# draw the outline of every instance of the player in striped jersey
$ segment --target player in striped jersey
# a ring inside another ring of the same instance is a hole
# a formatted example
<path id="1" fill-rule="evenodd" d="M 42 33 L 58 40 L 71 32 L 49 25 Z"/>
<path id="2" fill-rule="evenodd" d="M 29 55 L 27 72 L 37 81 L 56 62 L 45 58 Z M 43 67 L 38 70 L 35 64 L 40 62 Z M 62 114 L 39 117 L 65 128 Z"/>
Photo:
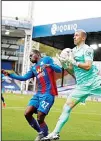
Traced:
<path id="1" fill-rule="evenodd" d="M 30 61 L 34 64 L 28 72 L 23 76 L 19 76 L 14 74 L 10 74 L 3 70 L 1 71 L 6 75 L 7 75 L 12 78 L 15 79 L 22 81 L 25 81 L 31 78 L 36 77 L 37 82 L 38 86 L 37 89 L 37 93 L 34 95 L 33 96 L 29 102 L 24 114 L 26 119 L 32 128 L 34 128 L 38 133 L 38 135 L 36 139 L 34 140 L 39 141 L 40 141 L 41 138 L 48 135 L 48 127 L 46 123 L 45 122 L 45 118 L 48 113 L 54 102 L 55 96 L 57 96 L 58 95 L 56 83 L 54 73 L 54 71 L 58 73 L 60 73 L 62 70 L 58 65 L 54 64 L 52 57 L 46 56 L 42 58 L 40 52 L 37 50 L 32 50 L 31 54 L 30 55 Z M 32 113 L 37 113 L 37 121 L 32 115 L 34 114 Z"/>

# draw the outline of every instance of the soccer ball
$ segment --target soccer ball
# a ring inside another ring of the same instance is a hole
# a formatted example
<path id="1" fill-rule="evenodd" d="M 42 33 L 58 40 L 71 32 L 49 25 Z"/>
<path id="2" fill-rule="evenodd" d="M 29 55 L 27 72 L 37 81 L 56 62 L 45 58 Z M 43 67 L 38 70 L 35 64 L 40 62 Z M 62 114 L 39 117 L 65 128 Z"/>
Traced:
<path id="1" fill-rule="evenodd" d="M 65 49 L 61 51 L 60 56 L 60 60 L 63 61 L 67 61 L 68 60 L 70 56 L 71 50 L 70 48 L 65 48 Z"/>

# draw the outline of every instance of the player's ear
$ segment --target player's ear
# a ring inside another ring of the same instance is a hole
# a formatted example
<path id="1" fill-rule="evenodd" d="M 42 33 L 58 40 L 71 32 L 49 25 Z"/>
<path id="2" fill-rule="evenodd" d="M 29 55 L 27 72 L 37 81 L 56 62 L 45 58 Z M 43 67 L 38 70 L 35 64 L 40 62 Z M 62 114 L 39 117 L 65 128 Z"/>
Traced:
<path id="1" fill-rule="evenodd" d="M 85 37 L 83 35 L 82 40 L 85 41 Z"/>

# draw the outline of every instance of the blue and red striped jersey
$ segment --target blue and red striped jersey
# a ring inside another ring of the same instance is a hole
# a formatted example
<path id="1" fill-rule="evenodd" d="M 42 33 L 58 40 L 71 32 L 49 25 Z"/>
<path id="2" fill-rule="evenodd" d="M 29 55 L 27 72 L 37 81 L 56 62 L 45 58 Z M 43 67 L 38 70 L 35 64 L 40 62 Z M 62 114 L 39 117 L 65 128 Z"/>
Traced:
<path id="1" fill-rule="evenodd" d="M 56 82 L 54 74 L 54 71 L 58 73 L 60 73 L 62 71 L 61 67 L 57 66 L 59 65 L 54 64 L 53 59 L 51 57 L 47 56 L 46 56 L 42 58 L 37 62 L 39 63 L 37 63 L 31 67 L 31 69 L 23 76 L 19 76 L 14 74 L 10 74 L 10 77 L 21 81 L 24 81 L 34 77 L 36 77 L 37 83 L 37 92 L 42 94 L 49 93 L 55 96 L 56 95 L 58 95 L 57 90 Z M 42 67 L 46 64 L 50 64 L 49 65 L 48 67 Z"/>

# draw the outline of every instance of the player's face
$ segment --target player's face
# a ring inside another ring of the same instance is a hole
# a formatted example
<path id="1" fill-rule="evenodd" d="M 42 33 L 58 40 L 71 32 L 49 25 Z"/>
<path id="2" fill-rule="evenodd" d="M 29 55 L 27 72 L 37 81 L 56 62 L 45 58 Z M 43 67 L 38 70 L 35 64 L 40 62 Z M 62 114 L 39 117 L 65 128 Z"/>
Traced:
<path id="1" fill-rule="evenodd" d="M 30 61 L 33 63 L 37 63 L 38 57 L 38 55 L 32 52 L 30 54 Z"/>
<path id="2" fill-rule="evenodd" d="M 75 32 L 73 39 L 74 37 L 74 43 L 75 45 L 79 45 L 83 42 L 81 41 L 84 41 L 84 37 L 83 37 L 81 32 Z"/>

